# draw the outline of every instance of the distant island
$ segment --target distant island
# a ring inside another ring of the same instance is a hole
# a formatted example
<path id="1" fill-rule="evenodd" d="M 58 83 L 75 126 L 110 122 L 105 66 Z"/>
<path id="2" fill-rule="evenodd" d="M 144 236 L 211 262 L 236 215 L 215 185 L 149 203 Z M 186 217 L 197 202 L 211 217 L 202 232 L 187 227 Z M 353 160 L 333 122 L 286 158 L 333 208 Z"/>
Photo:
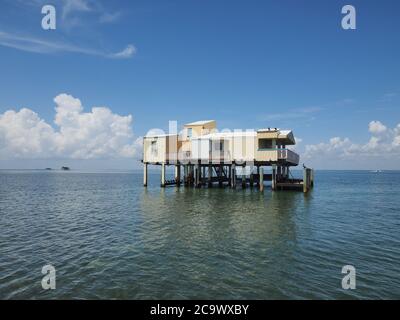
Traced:
<path id="1" fill-rule="evenodd" d="M 65 166 L 63 166 L 62 165 L 61 170 L 68 171 L 70 170 L 70 168 Z"/>

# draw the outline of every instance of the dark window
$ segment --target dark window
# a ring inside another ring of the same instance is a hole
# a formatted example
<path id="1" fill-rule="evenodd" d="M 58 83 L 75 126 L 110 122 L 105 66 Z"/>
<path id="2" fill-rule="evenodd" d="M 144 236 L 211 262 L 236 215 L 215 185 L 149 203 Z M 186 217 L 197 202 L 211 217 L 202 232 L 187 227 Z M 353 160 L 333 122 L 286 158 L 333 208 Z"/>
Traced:
<path id="1" fill-rule="evenodd" d="M 272 140 L 270 139 L 259 139 L 258 142 L 258 149 L 271 149 L 272 147 Z"/>

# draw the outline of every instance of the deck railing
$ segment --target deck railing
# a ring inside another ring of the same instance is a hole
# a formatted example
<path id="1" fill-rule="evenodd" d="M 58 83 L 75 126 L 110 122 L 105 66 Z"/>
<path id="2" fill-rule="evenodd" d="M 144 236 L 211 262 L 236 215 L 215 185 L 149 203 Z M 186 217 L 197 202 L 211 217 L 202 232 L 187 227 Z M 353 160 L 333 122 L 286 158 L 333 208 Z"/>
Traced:
<path id="1" fill-rule="evenodd" d="M 297 164 L 299 163 L 299 155 L 291 150 L 289 149 L 277 149 L 278 151 L 278 159 L 283 159 L 289 162 Z"/>

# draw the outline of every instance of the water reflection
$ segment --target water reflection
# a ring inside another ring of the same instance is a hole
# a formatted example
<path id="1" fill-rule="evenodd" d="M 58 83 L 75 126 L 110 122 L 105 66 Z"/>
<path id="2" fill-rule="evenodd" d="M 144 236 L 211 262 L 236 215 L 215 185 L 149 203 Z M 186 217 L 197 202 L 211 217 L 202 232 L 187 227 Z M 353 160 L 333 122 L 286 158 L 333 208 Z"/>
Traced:
<path id="1" fill-rule="evenodd" d="M 177 188 L 168 188 L 164 190 L 143 191 L 140 202 L 144 225 L 153 225 L 157 228 L 147 228 L 142 234 L 142 241 L 160 254 L 159 259 L 167 270 L 172 270 L 180 275 L 176 279 L 183 279 L 187 277 L 202 278 L 208 286 L 218 283 L 220 288 L 215 293 L 221 293 L 221 287 L 227 287 L 232 293 L 245 291 L 250 297 L 254 289 L 242 288 L 243 271 L 251 282 L 264 281 L 258 289 L 265 293 L 267 286 L 269 290 L 275 286 L 272 275 L 280 278 L 281 271 L 277 262 L 283 255 L 289 264 L 293 260 L 296 249 L 296 232 L 297 206 L 303 195 L 297 192 L 272 192 L 267 190 L 262 194 L 256 189 L 236 190 L 215 188 L 209 189 Z M 282 296 L 277 287 L 277 296 Z"/>

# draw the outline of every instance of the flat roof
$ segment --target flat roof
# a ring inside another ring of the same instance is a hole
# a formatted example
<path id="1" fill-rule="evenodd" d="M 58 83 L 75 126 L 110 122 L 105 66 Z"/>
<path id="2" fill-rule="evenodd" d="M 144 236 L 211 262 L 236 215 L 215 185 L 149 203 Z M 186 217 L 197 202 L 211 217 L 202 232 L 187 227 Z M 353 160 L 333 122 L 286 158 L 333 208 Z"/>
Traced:
<path id="1" fill-rule="evenodd" d="M 254 137 L 257 135 L 256 131 L 234 131 L 232 132 L 217 132 L 199 136 L 191 138 L 193 139 L 191 140 L 200 139 L 217 139 L 224 138 L 243 137 Z"/>
<path id="2" fill-rule="evenodd" d="M 184 126 L 194 126 L 203 125 L 213 122 L 215 122 L 215 120 L 200 120 L 202 121 L 197 121 L 185 124 Z"/>

